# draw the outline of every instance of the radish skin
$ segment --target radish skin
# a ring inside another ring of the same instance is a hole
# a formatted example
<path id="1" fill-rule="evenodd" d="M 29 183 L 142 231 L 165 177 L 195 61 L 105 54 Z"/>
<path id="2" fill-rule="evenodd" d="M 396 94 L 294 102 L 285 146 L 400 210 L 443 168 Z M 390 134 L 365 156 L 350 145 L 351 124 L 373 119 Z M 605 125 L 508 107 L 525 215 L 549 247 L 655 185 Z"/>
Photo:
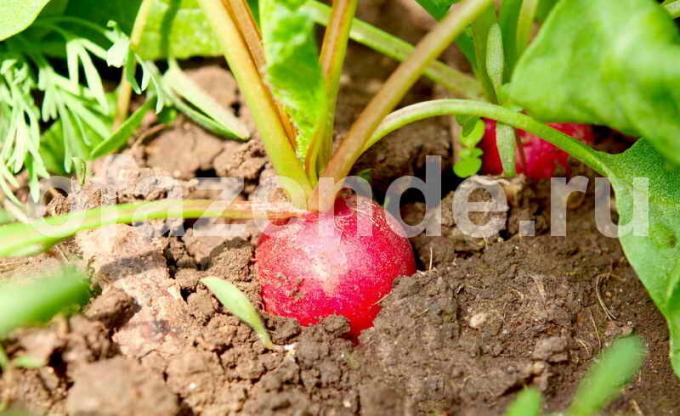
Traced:
<path id="1" fill-rule="evenodd" d="M 339 197 L 335 203 L 335 217 L 312 212 L 302 217 L 289 220 L 285 223 L 272 225 L 259 239 L 256 250 L 256 267 L 265 309 L 269 313 L 279 316 L 294 318 L 303 326 L 315 324 L 325 317 L 333 315 L 343 316 L 350 322 L 350 335 L 356 336 L 363 330 L 371 326 L 380 309 L 379 301 L 391 291 L 393 281 L 399 276 L 409 276 L 415 273 L 416 267 L 412 249 L 409 240 L 392 230 L 400 226 L 383 208 L 371 200 L 361 197 Z"/>

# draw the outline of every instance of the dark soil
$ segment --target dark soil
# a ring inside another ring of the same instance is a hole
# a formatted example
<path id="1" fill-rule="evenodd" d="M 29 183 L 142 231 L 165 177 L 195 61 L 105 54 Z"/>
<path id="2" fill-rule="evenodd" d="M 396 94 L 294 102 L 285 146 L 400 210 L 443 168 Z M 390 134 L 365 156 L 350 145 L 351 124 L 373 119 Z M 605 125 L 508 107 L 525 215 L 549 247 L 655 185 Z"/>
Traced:
<path id="1" fill-rule="evenodd" d="M 256 305 L 261 305 L 252 262 L 254 230 L 247 228 L 205 236 L 225 224 L 218 221 L 202 224 L 159 222 L 134 227 L 121 225 L 85 233 L 45 255 L 0 263 L 1 276 L 33 274 L 68 259 L 88 268 L 99 293 L 81 315 L 58 319 L 46 328 L 22 330 L 3 343 L 10 358 L 28 356 L 44 364 L 35 369 L 14 369 L 1 375 L 0 392 L 10 406 L 40 414 L 109 415 L 425 414 L 500 415 L 522 386 L 534 386 L 545 392 L 548 411 L 565 409 L 579 381 L 598 353 L 616 337 L 634 332 L 642 335 L 650 353 L 641 373 L 609 409 L 613 414 L 680 415 L 680 382 L 669 367 L 667 327 L 622 254 L 618 240 L 606 238 L 593 228 L 592 197 L 573 201 L 567 238 L 547 236 L 549 193 L 546 185 L 516 181 L 502 183 L 511 201 L 505 228 L 497 237 L 485 240 L 466 238 L 457 230 L 450 211 L 454 183 L 445 184 L 442 219 L 445 226 L 443 237 L 417 237 L 412 240 L 422 272 L 398 280 L 392 293 L 382 301 L 383 309 L 373 328 L 363 333 L 357 345 L 345 337 L 349 325 L 341 318 L 332 317 L 313 327 L 301 328 L 292 320 L 264 316 L 277 350 L 266 350 L 250 328 L 225 311 L 198 280 L 211 275 L 236 283 Z M 54 213 L 118 202 L 183 196 L 252 198 L 252 188 L 272 174 L 257 138 L 245 143 L 219 140 L 183 119 L 170 128 L 150 135 L 119 157 L 98 162 L 93 179 L 64 197 L 54 196 L 48 211 Z M 391 179 L 404 174 L 422 175 L 425 155 L 452 156 L 448 120 L 435 120 L 396 133 L 365 154 L 356 171 L 369 168 L 379 197 Z M 338 136 L 342 136 L 351 121 L 395 64 L 360 47 L 352 47 L 340 105 Z M 421 13 L 404 14 L 389 1 L 362 2 L 362 15 L 409 39 L 416 40 L 431 22 Z M 227 71 L 217 66 L 202 66 L 192 75 L 249 124 L 248 114 Z M 192 178 L 207 175 L 215 177 L 238 176 L 246 180 L 243 190 L 224 180 L 219 189 L 205 190 Z M 424 211 L 424 204 L 415 199 L 403 201 L 403 216 L 417 223 Z M 431 98 L 441 94 L 426 83 L 417 85 L 408 101 Z M 537 237 L 519 237 L 519 220 L 534 218 Z M 172 234 L 188 224 L 197 226 L 179 238 Z"/>

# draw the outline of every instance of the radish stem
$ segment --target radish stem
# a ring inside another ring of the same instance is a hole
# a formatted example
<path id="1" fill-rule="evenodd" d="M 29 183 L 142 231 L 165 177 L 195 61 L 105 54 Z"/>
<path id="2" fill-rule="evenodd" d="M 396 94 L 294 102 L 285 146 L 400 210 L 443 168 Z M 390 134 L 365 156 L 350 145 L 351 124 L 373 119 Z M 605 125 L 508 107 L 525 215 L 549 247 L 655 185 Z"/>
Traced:
<path id="1" fill-rule="evenodd" d="M 399 38 L 377 28 L 355 17 L 352 22 L 350 33 L 350 38 L 359 43 L 398 61 L 403 61 L 413 52 L 414 46 Z M 479 82 L 473 77 L 447 65 L 440 61 L 435 61 L 424 70 L 423 75 L 438 84 L 443 86 L 453 94 L 463 98 L 480 99 L 484 96 Z M 331 10 L 327 5 L 311 0 L 305 6 L 316 23 L 323 25 L 328 25 L 330 18 Z"/>
<path id="2" fill-rule="evenodd" d="M 367 143 L 384 118 L 395 108 L 429 65 L 488 7 L 492 4 L 493 0 L 466 0 L 455 5 L 441 22 L 419 42 L 413 53 L 398 67 L 371 101 L 353 125 L 321 176 L 333 178 L 336 183 L 341 182 L 347 175 L 356 161 L 363 151 Z M 319 201 L 318 192 L 315 192 L 309 205 L 324 211 L 330 208 L 332 200 Z"/>
<path id="3" fill-rule="evenodd" d="M 223 4 L 227 7 L 234 21 L 250 52 L 251 57 L 260 73 L 264 73 L 264 69 L 266 64 L 266 60 L 260 32 L 250 8 L 245 0 L 223 0 Z M 293 147 L 295 147 L 296 140 L 296 129 L 292 124 L 286 112 L 281 105 L 275 102 L 277 111 L 285 131 Z"/>
<path id="4" fill-rule="evenodd" d="M 526 47 L 528 46 L 532 32 L 535 18 L 538 7 L 538 0 L 524 0 L 521 7 L 518 18 L 517 30 L 516 49 L 517 57 L 521 56 Z"/>
<path id="5" fill-rule="evenodd" d="M 589 166 L 601 174 L 606 175 L 608 171 L 603 161 L 603 154 L 561 132 L 535 120 L 528 116 L 491 103 L 453 99 L 442 99 L 420 103 L 403 108 L 389 115 L 377 129 L 364 149 L 365 150 L 393 131 L 412 123 L 432 117 L 458 115 L 468 115 L 492 119 L 517 129 L 521 129 L 535 135 L 567 152 L 573 157 Z"/>
<path id="6" fill-rule="evenodd" d="M 132 93 L 132 86 L 123 73 L 118 90 L 118 95 L 116 105 L 116 112 L 113 124 L 114 131 L 124 122 L 128 115 Z M 153 2 L 150 0 L 144 0 L 141 4 L 134 22 L 132 32 L 130 38 L 130 48 L 133 52 L 139 47 Z M 129 64 L 135 67 L 136 62 Z"/>
<path id="7" fill-rule="evenodd" d="M 198 0 L 201 7 L 222 47 L 224 55 L 244 97 L 245 102 L 251 111 L 255 123 L 259 131 L 266 151 L 277 173 L 293 180 L 305 194 L 310 193 L 312 188 L 301 163 L 298 160 L 281 121 L 275 104 L 269 90 L 264 83 L 255 63 L 245 42 L 241 36 L 233 19 L 219 0 Z M 297 187 L 285 180 L 282 185 L 296 205 L 303 206 Z"/>
<path id="8" fill-rule="evenodd" d="M 340 88 L 340 80 L 346 55 L 351 24 L 357 8 L 358 0 L 334 0 L 330 22 L 325 32 L 320 57 L 320 61 L 324 72 L 326 92 L 328 99 L 327 117 L 321 123 L 311 142 L 307 158 L 307 172 L 311 179 L 318 175 L 317 166 L 323 169 L 330 158 L 332 152 L 333 130 L 338 93 Z"/>

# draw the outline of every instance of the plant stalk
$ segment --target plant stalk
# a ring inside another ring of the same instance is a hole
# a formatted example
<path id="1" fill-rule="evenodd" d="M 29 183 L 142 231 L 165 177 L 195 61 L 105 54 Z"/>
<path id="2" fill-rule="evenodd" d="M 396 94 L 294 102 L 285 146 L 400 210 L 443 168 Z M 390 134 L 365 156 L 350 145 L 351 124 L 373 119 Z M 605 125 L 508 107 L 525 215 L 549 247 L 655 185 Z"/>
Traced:
<path id="1" fill-rule="evenodd" d="M 266 60 L 260 32 L 250 8 L 245 0 L 222 0 L 224 5 L 229 11 L 235 23 L 247 46 L 251 56 L 260 74 L 265 73 Z M 277 111 L 281 120 L 282 124 L 292 146 L 296 148 L 296 136 L 297 132 L 284 108 L 280 104 L 275 103 Z"/>
<path id="2" fill-rule="evenodd" d="M 323 120 L 312 140 L 306 163 L 308 176 L 314 177 L 318 174 L 317 166 L 323 169 L 330 158 L 332 149 L 335 115 L 342 71 L 346 56 L 352 20 L 356 12 L 358 0 L 334 0 L 329 24 L 324 35 L 320 56 L 321 65 L 324 72 L 327 98 L 327 118 Z"/>
<path id="3" fill-rule="evenodd" d="M 276 106 L 271 98 L 270 92 L 264 83 L 256 65 L 245 42 L 241 36 L 233 19 L 220 0 L 198 0 L 201 7 L 223 49 L 224 55 L 244 97 L 246 103 L 251 111 L 256 125 L 259 131 L 266 151 L 278 175 L 290 178 L 293 182 L 283 181 L 282 185 L 295 205 L 301 207 L 305 206 L 302 198 L 310 193 L 312 188 L 302 165 L 298 160 L 280 119 Z"/>
<path id="4" fill-rule="evenodd" d="M 424 102 L 403 108 L 389 115 L 374 133 L 364 149 L 366 150 L 390 133 L 409 124 L 432 117 L 458 115 L 467 115 L 491 119 L 514 128 L 523 130 L 535 135 L 561 149 L 601 174 L 607 175 L 608 171 L 603 161 L 603 154 L 563 133 L 528 116 L 491 103 L 467 100 L 451 99 L 443 99 Z"/>
<path id="5" fill-rule="evenodd" d="M 118 91 L 118 95 L 116 105 L 116 111 L 113 123 L 114 132 L 124 122 L 128 115 L 132 94 L 132 87 L 123 72 Z M 130 38 L 130 47 L 132 51 L 136 51 L 140 45 L 146 24 L 153 4 L 153 0 L 144 0 L 141 4 L 134 22 L 132 32 Z M 137 64 L 132 62 L 133 67 Z"/>
<path id="6" fill-rule="evenodd" d="M 347 175 L 358 158 L 362 153 L 367 143 L 384 118 L 395 108 L 429 65 L 488 7 L 492 4 L 493 0 L 464 0 L 454 6 L 440 23 L 419 42 L 414 51 L 394 72 L 364 110 L 353 125 L 321 176 L 333 178 L 335 183 L 340 183 Z M 310 206 L 324 211 L 330 208 L 333 203 L 332 198 L 325 198 L 321 201 L 316 191 L 312 197 Z"/>
<path id="7" fill-rule="evenodd" d="M 529 44 L 533 29 L 536 14 L 538 7 L 539 0 L 524 0 L 520 9 L 518 18 L 516 47 L 517 59 L 520 57 Z"/>
<path id="8" fill-rule="evenodd" d="M 244 203 L 246 202 L 231 203 L 209 200 L 159 200 L 161 201 L 142 202 L 113 206 L 107 206 L 38 220 L 32 223 L 14 223 L 0 227 L 0 257 L 10 257 L 34 254 L 47 250 L 55 244 L 80 232 L 114 224 L 129 224 L 142 221 L 170 219 L 225 218 L 236 220 L 264 219 L 281 220 L 301 215 L 304 211 L 294 209 L 287 205 Z"/>
<path id="9" fill-rule="evenodd" d="M 350 30 L 350 38 L 359 43 L 398 61 L 404 61 L 413 51 L 415 47 L 407 42 L 375 27 L 355 17 L 352 22 Z M 427 67 L 423 74 L 432 81 L 444 87 L 457 97 L 472 99 L 482 99 L 484 95 L 481 85 L 475 78 L 440 61 L 435 61 Z M 326 5 L 314 0 L 310 0 L 304 5 L 316 23 L 323 25 L 329 25 L 331 9 Z"/>

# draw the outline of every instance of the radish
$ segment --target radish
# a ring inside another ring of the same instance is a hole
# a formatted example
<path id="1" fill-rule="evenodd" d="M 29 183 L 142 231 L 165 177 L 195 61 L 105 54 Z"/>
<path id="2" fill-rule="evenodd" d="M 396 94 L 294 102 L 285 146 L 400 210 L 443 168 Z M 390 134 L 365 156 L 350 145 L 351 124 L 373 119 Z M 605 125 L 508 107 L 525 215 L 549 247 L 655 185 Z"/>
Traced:
<path id="1" fill-rule="evenodd" d="M 344 316 L 350 323 L 350 334 L 355 336 L 371 325 L 380 308 L 378 302 L 391 291 L 393 282 L 397 277 L 412 275 L 416 270 L 413 252 L 409 241 L 394 231 L 395 221 L 382 207 L 365 197 L 344 197 L 336 199 L 334 211 L 336 217 L 310 212 L 302 217 L 289 220 L 284 224 L 276 224 L 267 229 L 259 239 L 256 250 L 256 266 L 265 310 L 274 315 L 294 318 L 303 325 L 311 325 L 330 315 Z M 362 232 L 363 224 L 368 224 L 368 232 Z"/>
<path id="2" fill-rule="evenodd" d="M 524 173 L 528 178 L 539 180 L 552 178 L 560 167 L 568 173 L 570 171 L 568 161 L 570 155 L 536 136 L 519 129 L 518 134 L 521 141 L 526 163 L 526 167 L 518 153 L 517 160 L 517 173 Z M 485 119 L 486 130 L 480 146 L 484 150 L 483 161 L 483 173 L 496 175 L 504 173 L 496 141 L 496 121 Z M 591 126 L 587 125 L 571 123 L 551 123 L 550 126 L 572 137 L 592 145 L 594 141 L 594 133 Z"/>

